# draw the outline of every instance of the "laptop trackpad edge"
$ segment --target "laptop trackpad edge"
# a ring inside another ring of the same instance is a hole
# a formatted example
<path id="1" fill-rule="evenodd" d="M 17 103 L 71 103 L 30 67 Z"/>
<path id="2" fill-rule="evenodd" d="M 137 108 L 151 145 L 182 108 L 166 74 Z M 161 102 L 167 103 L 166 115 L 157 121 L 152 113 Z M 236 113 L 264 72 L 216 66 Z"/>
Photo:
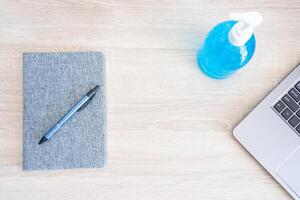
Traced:
<path id="1" fill-rule="evenodd" d="M 300 146 L 298 146 L 288 157 L 277 169 L 275 173 L 293 192 L 300 198 L 300 169 Z"/>

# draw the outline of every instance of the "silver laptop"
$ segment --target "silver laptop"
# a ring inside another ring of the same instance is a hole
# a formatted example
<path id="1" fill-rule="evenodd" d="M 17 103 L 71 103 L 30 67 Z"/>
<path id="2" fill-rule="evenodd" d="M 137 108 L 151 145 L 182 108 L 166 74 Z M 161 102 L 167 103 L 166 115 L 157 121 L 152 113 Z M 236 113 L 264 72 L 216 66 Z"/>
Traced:
<path id="1" fill-rule="evenodd" d="M 234 136 L 248 151 L 295 199 L 300 199 L 300 63 L 284 80 L 283 79 L 273 91 L 262 100 L 253 111 L 248 114 L 234 129 L 233 132 Z"/>

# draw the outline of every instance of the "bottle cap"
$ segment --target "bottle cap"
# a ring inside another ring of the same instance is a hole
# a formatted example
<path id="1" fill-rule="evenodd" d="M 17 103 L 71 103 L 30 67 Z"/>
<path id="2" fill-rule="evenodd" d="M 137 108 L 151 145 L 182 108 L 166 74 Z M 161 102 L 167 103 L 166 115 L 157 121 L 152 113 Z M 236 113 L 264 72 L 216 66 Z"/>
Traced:
<path id="1" fill-rule="evenodd" d="M 229 16 L 232 19 L 238 21 L 231 29 L 228 36 L 229 40 L 233 45 L 237 46 L 241 46 L 245 44 L 251 37 L 253 33 L 253 29 L 257 26 L 262 22 L 263 18 L 261 14 L 257 12 L 248 12 L 244 13 L 230 13 Z"/>

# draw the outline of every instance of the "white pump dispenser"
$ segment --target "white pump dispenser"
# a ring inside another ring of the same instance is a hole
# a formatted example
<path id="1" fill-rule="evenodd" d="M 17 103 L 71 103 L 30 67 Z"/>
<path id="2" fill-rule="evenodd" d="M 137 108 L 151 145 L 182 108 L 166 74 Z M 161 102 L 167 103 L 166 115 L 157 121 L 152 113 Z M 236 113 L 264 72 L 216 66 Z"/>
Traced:
<path id="1" fill-rule="evenodd" d="M 261 14 L 257 12 L 249 12 L 245 13 L 230 13 L 229 16 L 232 19 L 238 21 L 232 28 L 229 33 L 228 36 L 229 40 L 233 45 L 238 46 L 243 46 L 251 37 L 253 33 L 253 28 L 257 26 L 262 22 L 263 18 Z"/>

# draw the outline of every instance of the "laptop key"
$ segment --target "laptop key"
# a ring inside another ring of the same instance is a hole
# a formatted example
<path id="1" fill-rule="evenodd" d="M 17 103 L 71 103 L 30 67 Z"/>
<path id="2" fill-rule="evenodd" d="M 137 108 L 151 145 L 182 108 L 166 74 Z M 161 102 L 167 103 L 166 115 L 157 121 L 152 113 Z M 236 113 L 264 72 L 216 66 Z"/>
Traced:
<path id="1" fill-rule="evenodd" d="M 296 128 L 296 130 L 300 135 L 300 126 L 299 124 Z"/>
<path id="2" fill-rule="evenodd" d="M 296 102 L 299 102 L 300 100 L 300 93 L 298 92 L 299 91 L 294 88 L 291 88 L 288 93 Z"/>
<path id="3" fill-rule="evenodd" d="M 300 109 L 296 114 L 300 119 Z"/>
<path id="4" fill-rule="evenodd" d="M 296 127 L 300 122 L 300 119 L 296 116 L 295 115 L 288 121 L 289 123 L 292 127 Z"/>
<path id="5" fill-rule="evenodd" d="M 282 115 L 284 119 L 288 120 L 293 114 L 293 112 L 288 108 L 287 108 L 280 114 Z"/>
<path id="6" fill-rule="evenodd" d="M 282 99 L 282 100 L 291 110 L 295 112 L 296 111 L 298 110 L 299 106 L 287 93 Z"/>
<path id="7" fill-rule="evenodd" d="M 298 91 L 300 91 L 300 80 L 295 86 Z"/>
<path id="8" fill-rule="evenodd" d="M 280 113 L 283 111 L 286 106 L 280 99 L 274 106 L 275 110 Z"/>

